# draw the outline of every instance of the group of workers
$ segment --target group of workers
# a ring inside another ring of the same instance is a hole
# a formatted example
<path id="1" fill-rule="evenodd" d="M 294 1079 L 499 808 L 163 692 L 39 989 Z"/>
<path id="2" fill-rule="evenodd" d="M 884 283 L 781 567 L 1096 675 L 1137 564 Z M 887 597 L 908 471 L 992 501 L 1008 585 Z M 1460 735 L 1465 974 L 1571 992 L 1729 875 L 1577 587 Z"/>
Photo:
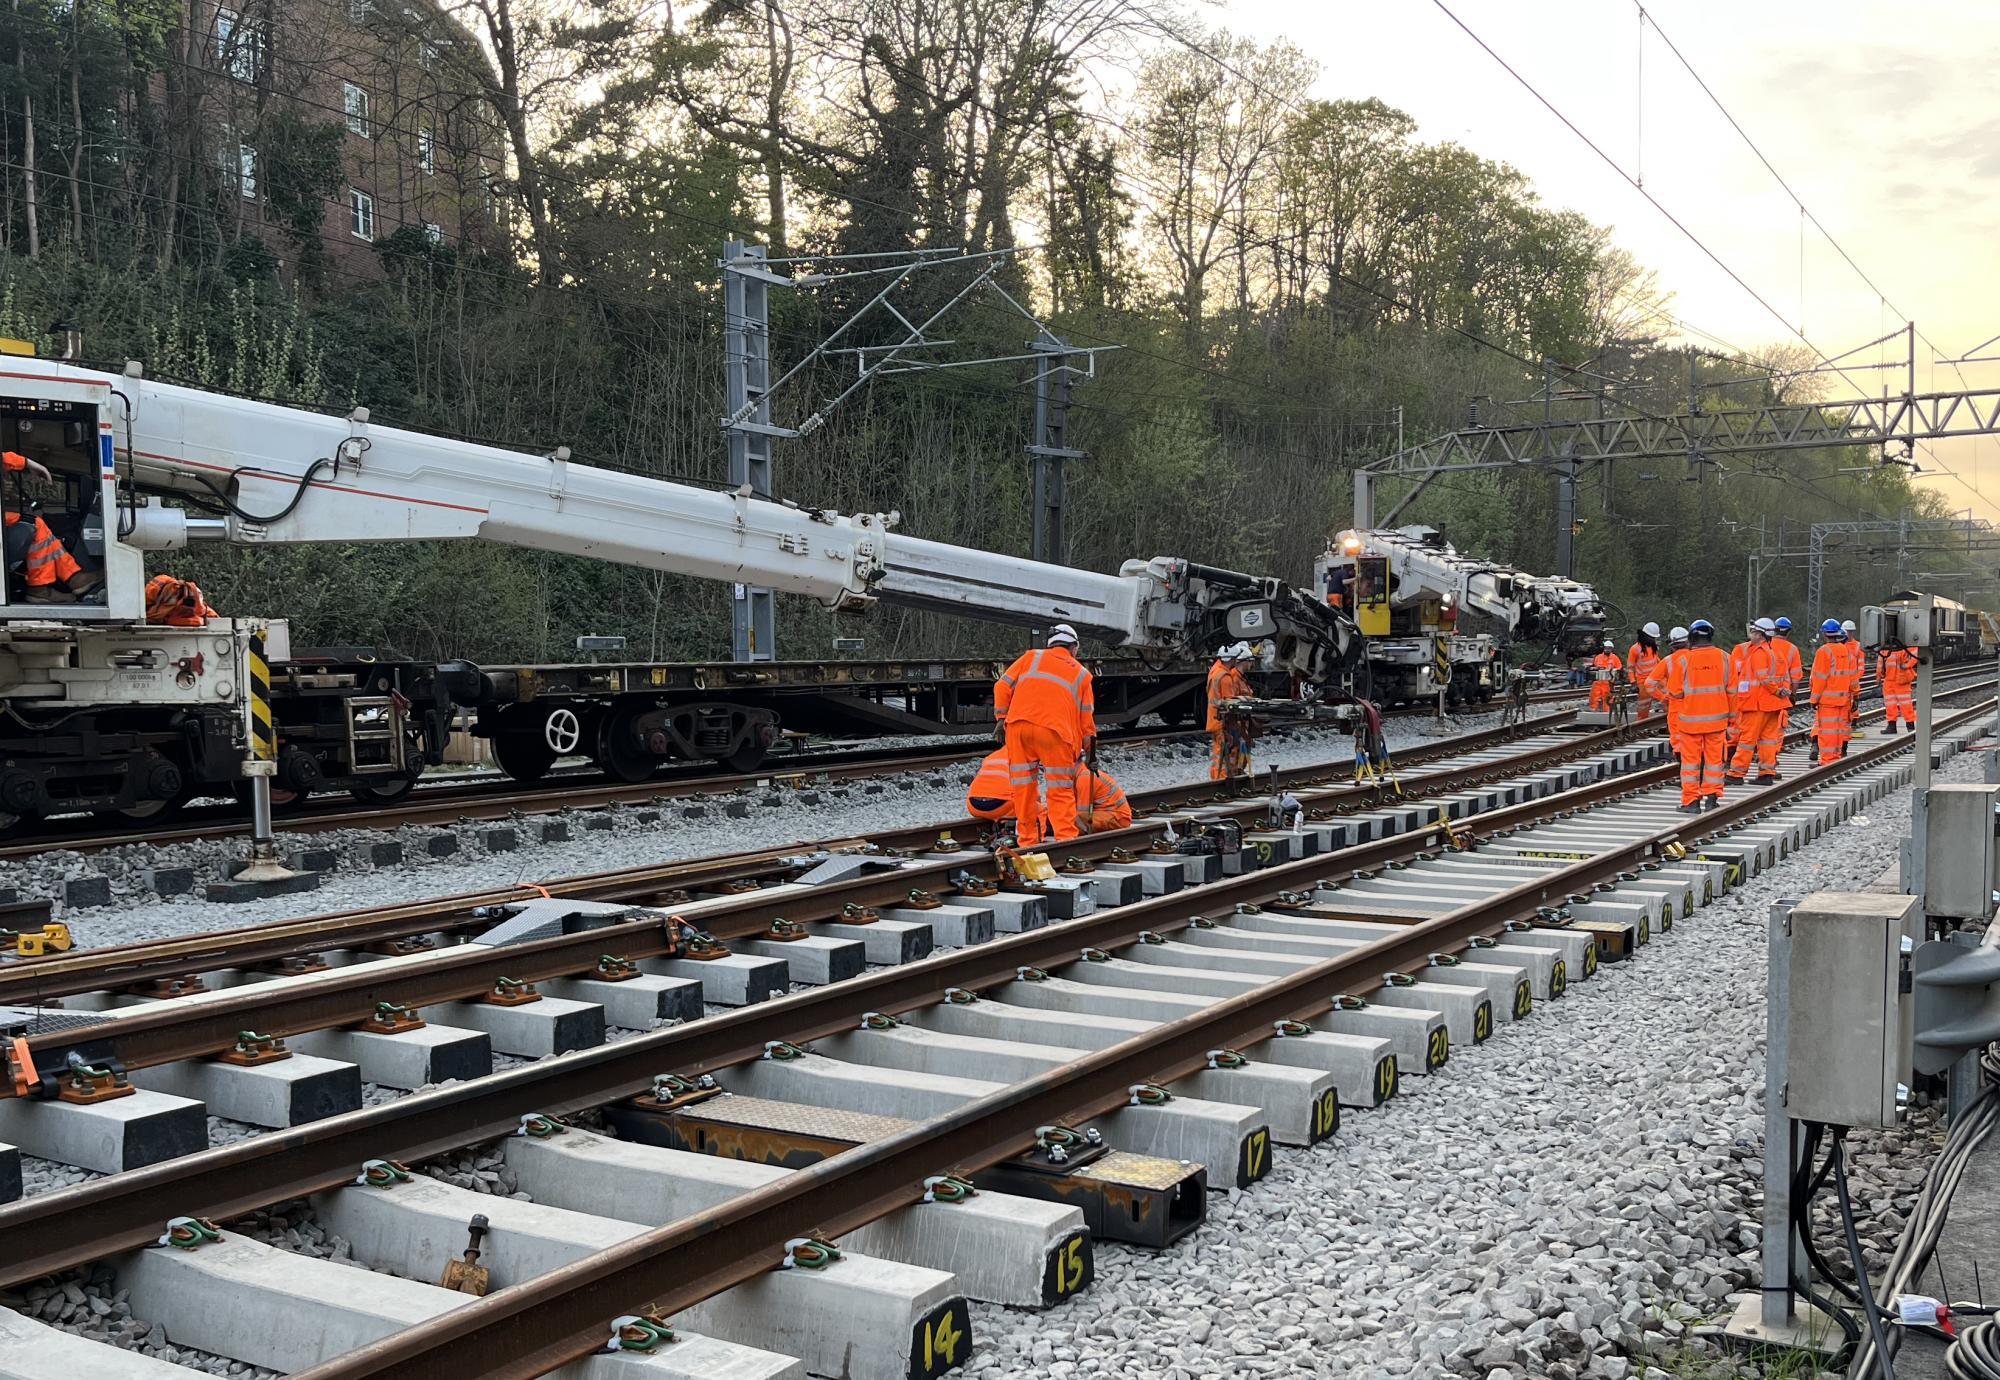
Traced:
<path id="1" fill-rule="evenodd" d="M 1664 705 L 1670 742 L 1681 760 L 1682 810 L 1691 813 L 1718 807 L 1727 782 L 1775 783 L 1778 779 L 1778 759 L 1799 685 L 1805 682 L 1813 709 L 1819 762 L 1824 765 L 1845 755 L 1853 735 L 1855 705 L 1866 664 L 1852 621 L 1824 620 L 1809 678 L 1788 618 L 1759 617 L 1748 626 L 1745 639 L 1727 652 L 1715 644 L 1715 627 L 1704 619 L 1670 629 L 1666 654 L 1660 653 L 1658 623 L 1646 622 L 1622 661 L 1608 637 L 1591 661 L 1590 709 L 1609 710 L 1620 674 L 1639 690 L 1638 718 L 1649 718 L 1655 704 Z M 1915 722 L 1914 692 L 1919 658 L 1914 648 L 1898 647 L 1877 654 L 1889 735 Z"/>
<path id="2" fill-rule="evenodd" d="M 1045 646 L 1023 653 L 996 681 L 994 691 L 996 734 L 1003 744 L 983 761 L 969 789 L 966 804 L 973 817 L 995 822 L 1014 819 L 1017 845 L 1025 850 L 1039 846 L 1046 831 L 1055 841 L 1074 839 L 1082 833 L 1127 827 L 1133 819 L 1130 806 L 1116 780 L 1093 764 L 1096 733 L 1093 676 L 1076 658 L 1077 634 L 1068 624 L 1059 624 L 1049 633 Z"/>

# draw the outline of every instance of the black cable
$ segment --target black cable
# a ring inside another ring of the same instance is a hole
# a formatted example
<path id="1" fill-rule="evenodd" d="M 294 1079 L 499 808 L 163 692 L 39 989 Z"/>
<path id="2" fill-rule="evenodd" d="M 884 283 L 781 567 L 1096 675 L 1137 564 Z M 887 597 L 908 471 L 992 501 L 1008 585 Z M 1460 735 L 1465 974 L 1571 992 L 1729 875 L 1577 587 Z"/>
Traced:
<path id="1" fill-rule="evenodd" d="M 1945 1354 L 1944 1360 L 1947 1373 L 1954 1380 L 2000 1380 L 2000 1322 L 1989 1320 L 1980 1323 L 1959 1334 Z"/>
<path id="2" fill-rule="evenodd" d="M 1883 1324 L 1883 1314 L 1874 1301 L 1872 1287 L 1862 1255 L 1855 1216 L 1852 1206 L 1841 1138 L 1836 1135 L 1829 1154 L 1834 1167 L 1834 1179 L 1844 1234 L 1871 1339 L 1878 1353 L 1885 1380 L 1894 1380 L 1894 1367 Z"/>

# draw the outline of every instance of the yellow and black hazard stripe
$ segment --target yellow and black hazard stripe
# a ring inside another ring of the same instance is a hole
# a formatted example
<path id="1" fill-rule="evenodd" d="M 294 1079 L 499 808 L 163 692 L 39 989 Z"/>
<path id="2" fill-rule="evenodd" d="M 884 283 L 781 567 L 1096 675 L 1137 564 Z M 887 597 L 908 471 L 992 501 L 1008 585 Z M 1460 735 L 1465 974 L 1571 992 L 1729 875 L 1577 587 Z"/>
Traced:
<path id="1" fill-rule="evenodd" d="M 247 652 L 249 699 L 248 726 L 252 758 L 261 761 L 275 761 L 277 754 L 277 744 L 271 704 L 270 670 L 265 654 L 265 642 L 261 635 L 253 634 L 249 638 Z"/>

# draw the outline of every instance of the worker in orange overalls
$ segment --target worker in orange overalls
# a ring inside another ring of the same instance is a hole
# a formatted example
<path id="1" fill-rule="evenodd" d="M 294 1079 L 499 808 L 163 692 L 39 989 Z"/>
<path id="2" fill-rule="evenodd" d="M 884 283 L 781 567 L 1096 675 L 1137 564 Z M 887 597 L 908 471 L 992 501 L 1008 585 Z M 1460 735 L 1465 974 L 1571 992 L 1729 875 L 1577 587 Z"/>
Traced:
<path id="1" fill-rule="evenodd" d="M 1115 779 L 1107 771 L 1086 765 L 1079 768 L 1077 779 L 1077 819 L 1083 833 L 1097 833 L 1130 827 L 1134 817 L 1130 802 Z"/>
<path id="2" fill-rule="evenodd" d="M 1689 813 L 1719 807 L 1724 777 L 1724 738 L 1732 712 L 1728 655 L 1713 645 L 1714 628 L 1706 619 L 1697 619 L 1689 626 L 1690 646 L 1668 658 L 1667 692 L 1680 736 L 1682 810 Z"/>
<path id="3" fill-rule="evenodd" d="M 9 506 L 4 517 L 4 553 L 7 570 L 21 570 L 25 587 L 25 603 L 72 603 L 76 597 L 102 588 L 102 576 L 79 565 L 39 515 L 34 515 L 31 526 L 21 511 Z M 45 480 L 53 478 L 47 468 L 39 462 L 12 451 L 0 452 L 0 466 L 9 474 L 30 473 Z"/>
<path id="4" fill-rule="evenodd" d="M 1017 842 L 1025 849 L 1041 843 L 1043 811 L 1041 781 L 1047 780 L 1047 815 L 1054 839 L 1061 841 L 1077 838 L 1076 793 L 1077 769 L 1096 739 L 1092 674 L 1076 659 L 1077 633 L 1068 624 L 1058 624 L 1049 634 L 1046 647 L 1023 653 L 995 683 L 995 719 L 1003 726 L 1015 804 Z"/>
<path id="5" fill-rule="evenodd" d="M 1786 670 L 1787 693 L 1795 702 L 1797 690 L 1806 678 L 1800 651 L 1790 638 L 1793 625 L 1789 617 L 1779 616 L 1775 620 L 1776 635 L 1773 639 L 1773 644 Z"/>
<path id="6" fill-rule="evenodd" d="M 1617 672 L 1623 668 L 1623 664 L 1615 652 L 1612 640 L 1606 637 L 1599 652 L 1590 662 L 1594 673 L 1589 693 L 1588 708 L 1594 711 L 1607 711 L 1611 708 L 1613 684 Z"/>
<path id="7" fill-rule="evenodd" d="M 1224 780 L 1248 775 L 1250 770 L 1249 740 L 1241 723 L 1225 719 L 1219 708 L 1221 701 L 1249 697 L 1252 692 L 1245 668 L 1252 657 L 1247 643 L 1239 642 L 1223 649 L 1210 675 L 1206 725 L 1212 738 L 1211 780 Z"/>
<path id="8" fill-rule="evenodd" d="M 1903 647 L 1878 653 L 1877 672 L 1885 707 L 1885 736 L 1895 736 L 1899 723 L 1907 723 L 1913 733 L 1915 728 L 1914 689 L 1918 671 L 1918 652 L 1912 647 Z"/>
<path id="9" fill-rule="evenodd" d="M 984 759 L 968 788 L 965 805 L 968 814 L 975 818 L 996 822 L 1011 818 L 1014 811 L 1016 791 L 1007 750 L 1004 745 L 997 748 Z"/>
<path id="10" fill-rule="evenodd" d="M 145 588 L 145 618 L 148 623 L 172 626 L 205 627 L 209 619 L 218 616 L 217 611 L 207 604 L 199 586 L 192 582 L 167 574 L 153 576 Z"/>
<path id="11" fill-rule="evenodd" d="M 1658 623 L 1650 621 L 1642 625 L 1626 655 L 1625 668 L 1632 683 L 1640 689 L 1636 714 L 1639 719 L 1649 718 L 1653 711 L 1653 698 L 1644 692 L 1643 686 L 1662 658 L 1657 647 L 1660 631 Z"/>
<path id="12" fill-rule="evenodd" d="M 1809 699 L 1815 710 L 1815 729 L 1820 765 L 1832 763 L 1844 755 L 1851 730 L 1855 685 L 1847 672 L 1854 653 L 1859 649 L 1850 643 L 1838 620 L 1828 618 L 1820 625 L 1823 641 L 1815 656 L 1809 683 Z"/>
<path id="13" fill-rule="evenodd" d="M 1774 620 L 1760 617 L 1751 627 L 1750 636 L 1732 683 L 1740 729 L 1734 755 L 1727 772 L 1728 780 L 1746 780 L 1753 764 L 1756 768 L 1758 785 L 1777 781 L 1777 758 L 1789 720 L 1790 699 L 1782 660 L 1773 643 L 1776 632 Z"/>
<path id="14" fill-rule="evenodd" d="M 1668 663 L 1688 647 L 1689 634 L 1687 628 L 1675 626 L 1669 634 L 1670 647 L 1667 654 L 1656 659 L 1639 688 L 1645 700 L 1659 702 L 1664 706 L 1670 748 L 1677 756 L 1680 751 L 1680 737 L 1678 729 L 1678 703 L 1667 696 Z"/>

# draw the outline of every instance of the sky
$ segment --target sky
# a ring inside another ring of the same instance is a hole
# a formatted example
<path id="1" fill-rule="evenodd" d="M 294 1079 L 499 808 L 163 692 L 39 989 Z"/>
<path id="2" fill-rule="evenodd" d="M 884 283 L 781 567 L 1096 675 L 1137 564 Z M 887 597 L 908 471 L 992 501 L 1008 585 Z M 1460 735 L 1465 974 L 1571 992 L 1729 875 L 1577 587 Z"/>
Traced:
<path id="1" fill-rule="evenodd" d="M 1262 42 L 1285 36 L 1322 66 L 1316 97 L 1378 97 L 1416 118 L 1425 139 L 1454 141 L 1525 172 L 1548 204 L 1575 209 L 1614 229 L 1617 241 L 1658 274 L 1691 341 L 1756 349 L 1805 338 L 1836 357 L 1913 319 L 1925 338 L 1917 340 L 1917 390 L 2000 387 L 2000 364 L 1941 366 L 2000 333 L 2000 100 L 1990 80 L 2000 57 L 1990 0 L 1647 0 L 1644 38 L 1635 0 L 1443 0 L 1453 11 L 1767 303 L 1761 304 L 1483 51 L 1433 0 L 1230 0 L 1199 15 Z M 1933 442 L 1920 475 L 1956 507 L 2000 522 L 2000 439 Z M 1827 398 L 1902 391 L 1903 372 L 1861 371 L 1827 379 Z M 1788 195 L 1668 48 L 1668 37 L 1792 188 Z M 1866 283 L 1809 221 L 1801 238 L 1801 202 L 1875 284 Z M 1860 351 L 1855 364 L 1905 358 L 1901 342 Z"/>

